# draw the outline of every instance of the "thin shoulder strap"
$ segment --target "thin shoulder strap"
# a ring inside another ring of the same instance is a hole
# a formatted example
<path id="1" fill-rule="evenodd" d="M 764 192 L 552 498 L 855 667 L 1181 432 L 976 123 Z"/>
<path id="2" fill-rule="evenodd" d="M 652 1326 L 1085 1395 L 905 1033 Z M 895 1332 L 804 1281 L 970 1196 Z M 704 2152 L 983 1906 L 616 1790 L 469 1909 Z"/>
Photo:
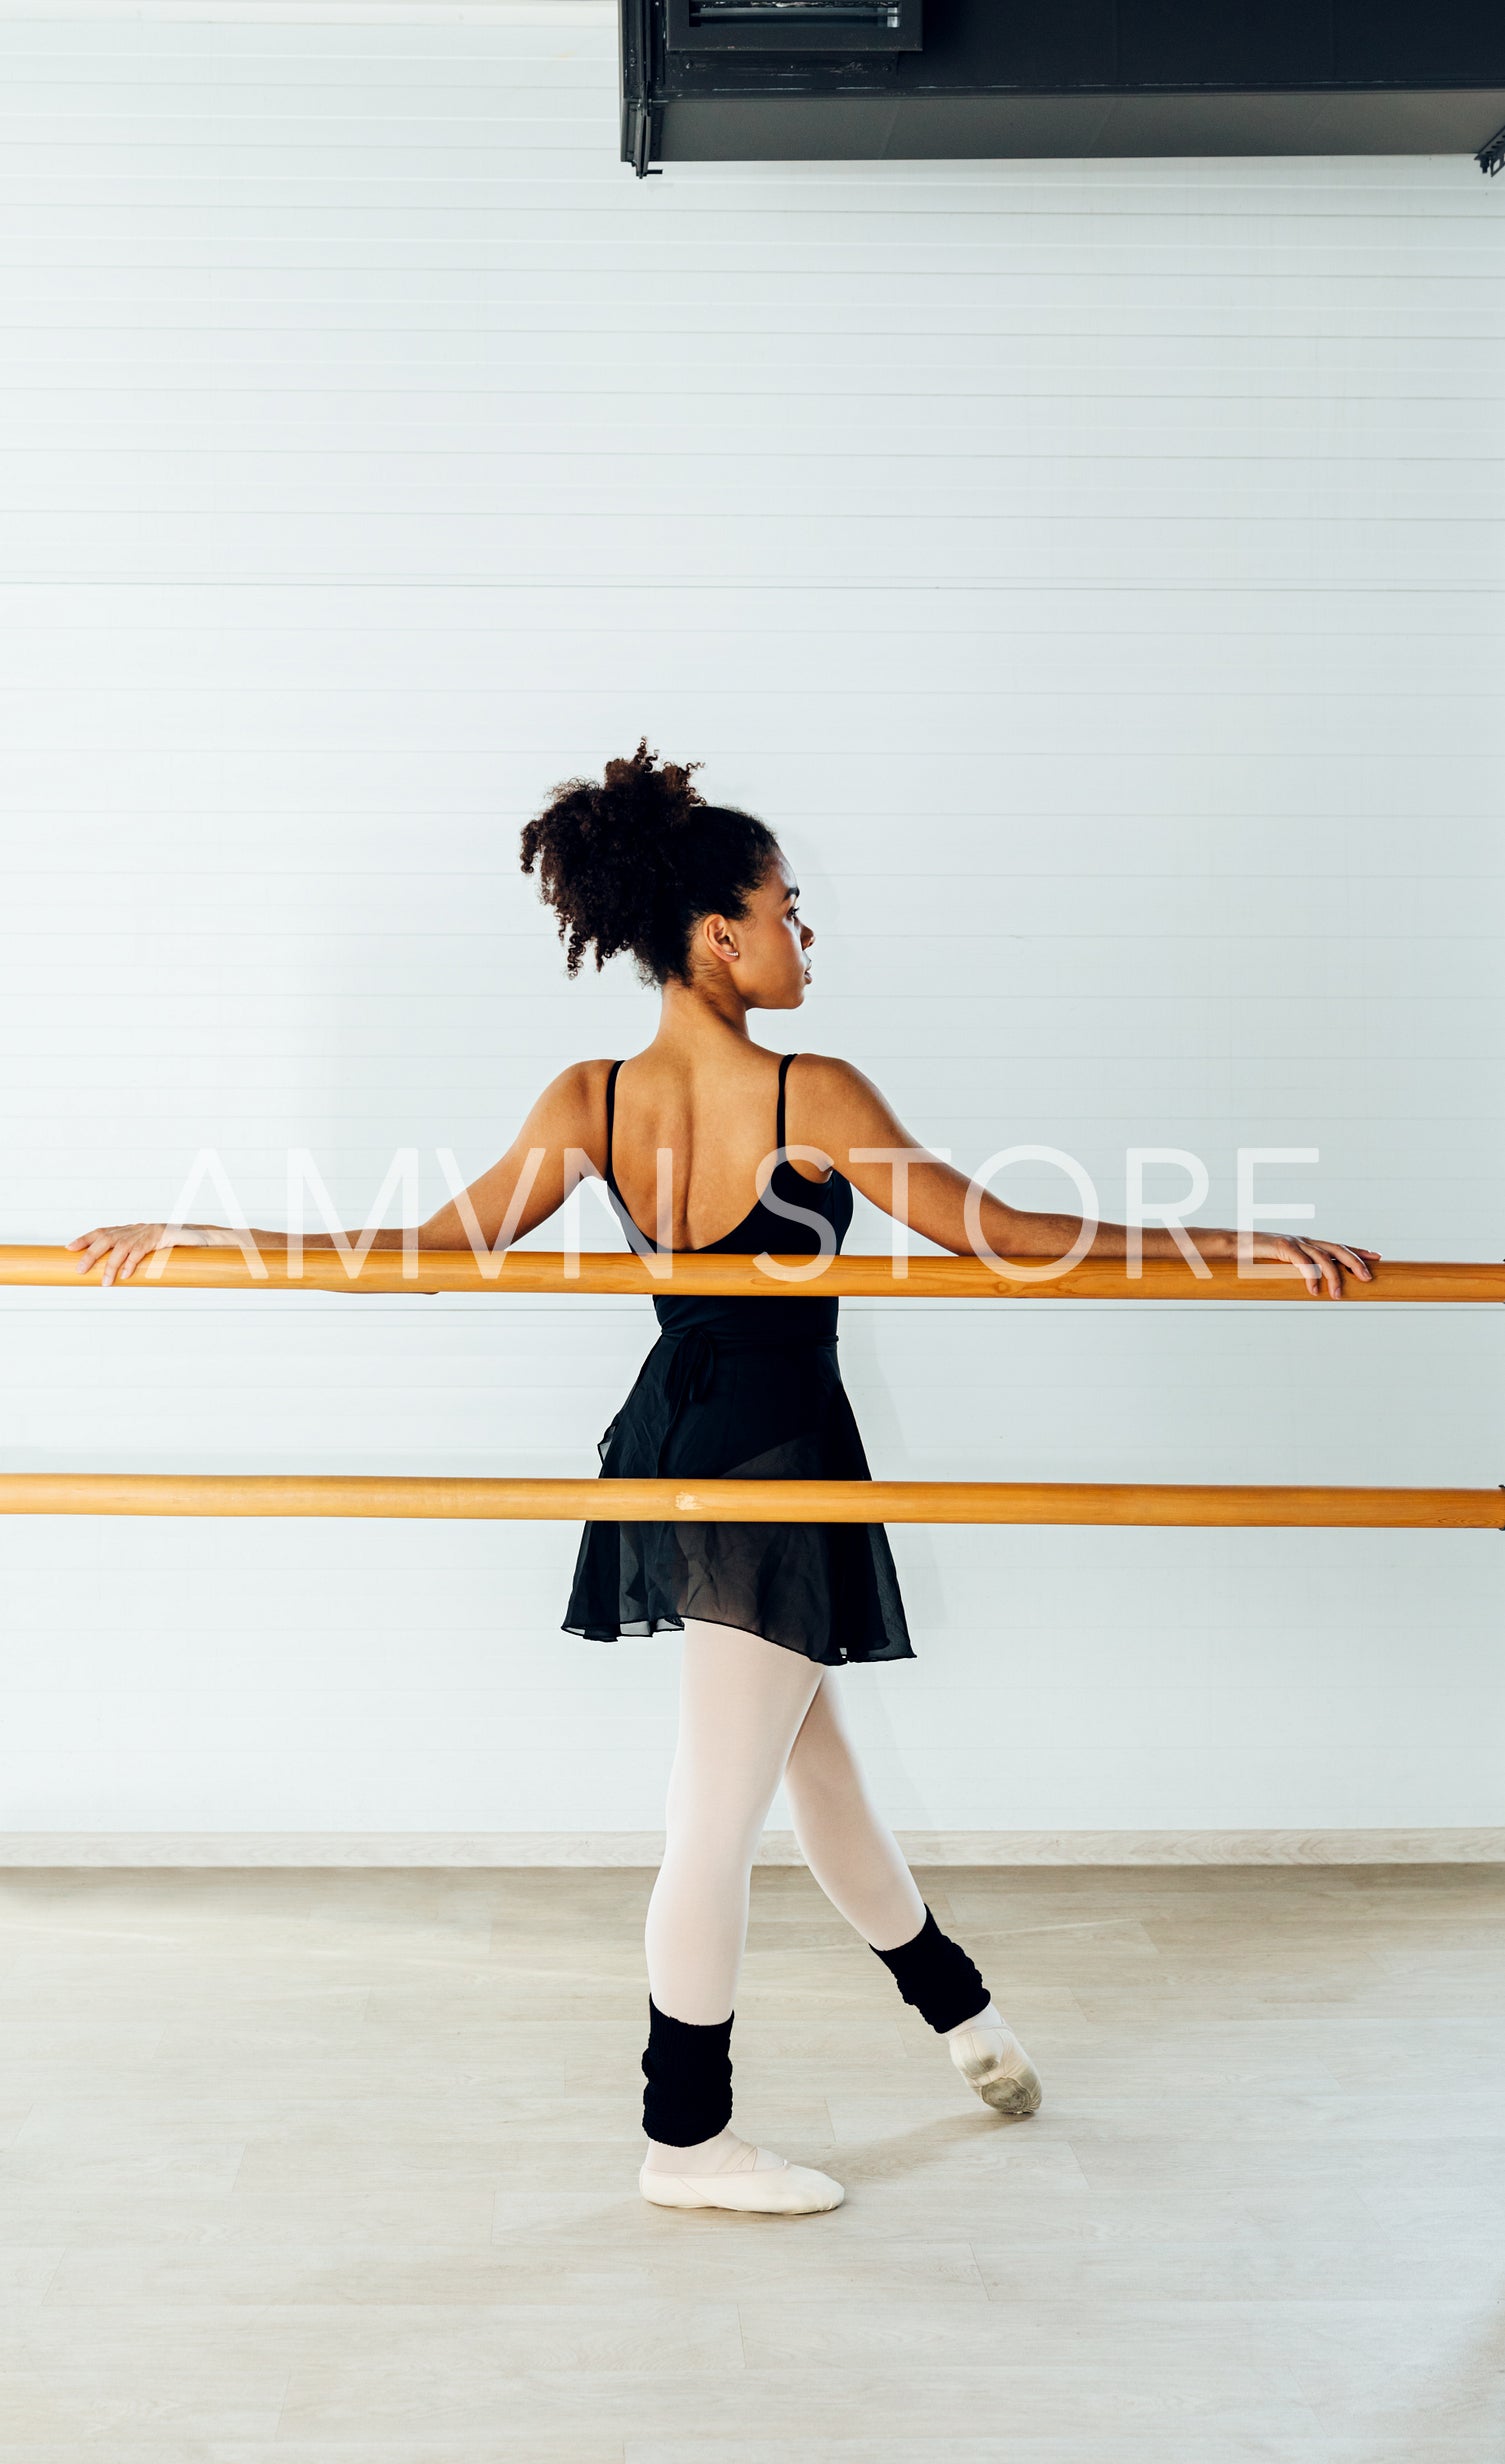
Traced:
<path id="1" fill-rule="evenodd" d="M 786 1142 L 786 1084 L 789 1067 L 795 1055 L 787 1052 L 781 1059 L 779 1072 L 775 1146 L 778 1157 L 783 1160 Z"/>
<path id="2" fill-rule="evenodd" d="M 619 1058 L 610 1065 L 606 1089 L 606 1113 L 605 1178 L 608 1189 L 617 1195 L 617 1185 L 615 1179 L 612 1159 L 616 1081 L 622 1063 Z"/>

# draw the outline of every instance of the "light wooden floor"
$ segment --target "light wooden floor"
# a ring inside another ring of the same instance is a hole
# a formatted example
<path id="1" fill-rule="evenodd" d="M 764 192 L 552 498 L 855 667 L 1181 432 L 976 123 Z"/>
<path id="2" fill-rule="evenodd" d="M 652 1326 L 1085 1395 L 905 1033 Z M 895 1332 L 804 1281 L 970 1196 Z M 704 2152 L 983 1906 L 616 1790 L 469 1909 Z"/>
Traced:
<path id="1" fill-rule="evenodd" d="M 1027 2123 L 992 2118 L 803 1873 L 759 1870 L 734 2048 L 743 2130 L 844 2179 L 845 2208 L 807 2220 L 671 2215 L 635 2194 L 645 2002 L 639 1928 L 652 1876 L 641 1871 L 30 1873 L 5 1879 L 0 1944 L 1 2457 L 14 2464 L 780 2464 L 1498 2464 L 1504 2453 L 1505 1871 L 1493 1868 L 939 1871 L 920 1877 L 940 1921 L 967 1943 L 1041 2066 L 1047 2101 Z"/>

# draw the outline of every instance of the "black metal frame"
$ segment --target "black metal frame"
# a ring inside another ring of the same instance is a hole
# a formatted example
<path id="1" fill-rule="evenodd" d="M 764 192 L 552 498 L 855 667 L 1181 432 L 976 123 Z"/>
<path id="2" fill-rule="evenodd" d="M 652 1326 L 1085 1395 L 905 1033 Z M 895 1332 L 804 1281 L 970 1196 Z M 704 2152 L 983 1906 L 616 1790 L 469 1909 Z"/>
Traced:
<path id="1" fill-rule="evenodd" d="M 765 20 L 692 25 L 692 0 L 619 0 L 622 71 L 621 157 L 642 178 L 657 168 L 656 153 L 690 161 L 857 159 L 914 151 L 916 158 L 1304 153 L 1468 153 L 1490 177 L 1505 169 L 1505 125 L 1480 144 L 1505 99 L 1505 0 L 1152 0 L 891 0 L 902 16 L 895 29 L 832 18 L 817 26 L 770 7 Z"/>
<path id="2" fill-rule="evenodd" d="M 654 0 L 621 0 L 619 19 L 619 46 L 621 95 L 620 160 L 631 165 L 638 178 L 660 175 L 660 167 L 651 163 L 654 133 L 652 92 L 657 68 L 654 50 L 657 27 Z"/>

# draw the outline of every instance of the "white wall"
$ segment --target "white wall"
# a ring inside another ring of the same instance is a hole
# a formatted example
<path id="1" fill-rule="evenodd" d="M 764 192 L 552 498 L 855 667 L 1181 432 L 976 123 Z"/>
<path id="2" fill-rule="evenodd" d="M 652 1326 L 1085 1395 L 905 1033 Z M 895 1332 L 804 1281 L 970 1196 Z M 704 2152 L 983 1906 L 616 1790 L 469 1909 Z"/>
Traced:
<path id="1" fill-rule="evenodd" d="M 885 1084 L 913 1129 L 971 1165 L 1012 1139 L 1072 1148 L 1118 1215 L 1130 1142 L 1193 1147 L 1213 1170 L 1207 1220 L 1231 1221 L 1238 1144 L 1317 1145 L 1320 1168 L 1270 1174 L 1330 1231 L 1402 1256 L 1499 1256 L 1500 282 L 1505 194 L 1457 159 L 680 168 L 638 185 L 617 162 L 610 7 L 286 9 L 6 10 L 0 32 L 9 211 L 0 237 L 4 867 L 5 1241 L 168 1211 L 199 1148 L 216 1146 L 253 1222 L 284 1223 L 287 1147 L 311 1146 L 347 1224 L 361 1220 L 396 1146 L 422 1149 L 424 1210 L 442 1195 L 436 1147 L 474 1175 L 500 1153 L 531 1090 L 573 1054 L 634 1049 L 653 1012 L 626 972 L 572 989 L 515 856 L 518 826 L 552 783 L 648 736 L 785 833 L 821 937 L 821 989 L 789 1040 L 850 1055 Z M 590 1645 L 559 1633 L 574 1529 L 38 1520 L 7 1521 L 3 1822 L 18 1829 L 652 1829 L 670 1752 L 675 1644 Z M 847 1675 L 885 1806 L 908 1827 L 1451 1825 L 1500 1818 L 1499 1539 L 1482 1535 L 897 1530 L 919 1662 Z M 1012 1306 L 1006 1311 L 845 1304 L 845 1372 L 883 1474 L 1488 1483 L 1503 1475 L 1500 1311 Z M 652 1336 L 648 1304 L 5 1291 L 6 1466 L 578 1472 Z M 1059 1204 L 1049 1175 L 1010 1194 Z"/>

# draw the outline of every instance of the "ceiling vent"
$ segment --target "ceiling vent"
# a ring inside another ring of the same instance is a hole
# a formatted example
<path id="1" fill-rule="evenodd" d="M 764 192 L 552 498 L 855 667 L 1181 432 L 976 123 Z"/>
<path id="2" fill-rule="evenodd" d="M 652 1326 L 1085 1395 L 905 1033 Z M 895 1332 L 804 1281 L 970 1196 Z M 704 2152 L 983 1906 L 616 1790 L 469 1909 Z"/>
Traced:
<path id="1" fill-rule="evenodd" d="M 667 0 L 667 48 L 675 54 L 798 57 L 808 55 L 852 55 L 862 53 L 894 53 L 921 48 L 922 0 Z"/>

